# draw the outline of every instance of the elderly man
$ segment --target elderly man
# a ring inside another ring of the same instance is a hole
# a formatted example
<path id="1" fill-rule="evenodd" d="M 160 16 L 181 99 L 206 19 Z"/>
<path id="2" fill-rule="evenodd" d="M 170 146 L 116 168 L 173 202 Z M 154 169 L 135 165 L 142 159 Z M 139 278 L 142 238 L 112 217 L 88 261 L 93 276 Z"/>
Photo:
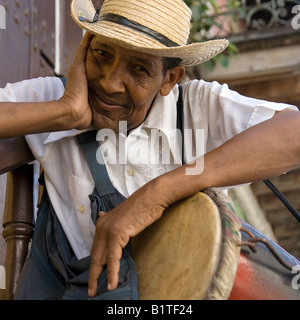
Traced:
<path id="1" fill-rule="evenodd" d="M 182 85 L 183 117 L 180 124 L 183 132 L 190 130 L 193 134 L 184 136 L 182 157 L 180 139 L 174 139 L 174 130 L 178 129 L 177 101 L 180 95 L 178 84 L 185 74 L 185 67 L 202 63 L 224 50 L 228 44 L 225 39 L 187 45 L 191 12 L 182 0 L 106 0 L 100 10 L 95 10 L 90 0 L 73 0 L 71 7 L 74 21 L 88 31 L 83 39 L 69 73 L 66 86 L 57 78 L 39 78 L 8 85 L 0 91 L 0 137 L 25 135 L 29 145 L 43 167 L 48 203 L 40 209 L 52 214 L 39 214 L 32 251 L 20 282 L 19 298 L 79 298 L 78 291 L 71 288 L 83 286 L 83 275 L 89 274 L 88 293 L 90 297 L 135 299 L 137 295 L 120 290 L 125 286 L 121 279 L 124 257 L 130 267 L 132 262 L 125 251 L 129 240 L 161 217 L 165 209 L 176 202 L 209 187 L 225 187 L 254 181 L 281 174 L 300 164 L 300 145 L 299 141 L 300 117 L 296 107 L 248 98 L 231 91 L 227 86 L 195 80 Z M 102 142 L 100 153 L 106 165 L 108 176 L 115 191 L 116 201 L 110 199 L 110 205 L 106 207 L 104 199 L 95 192 L 95 180 L 87 161 L 79 137 L 96 129 L 99 133 L 96 139 Z M 153 149 L 153 131 L 165 142 Z M 95 225 L 91 216 L 94 200 L 98 198 Z M 41 275 L 34 281 L 30 276 L 30 269 Z M 79 274 L 78 263 L 82 265 L 88 260 L 87 267 Z M 168 161 L 163 161 L 163 154 L 169 153 Z M 68 243 L 62 248 L 62 238 Z M 119 290 L 119 296 L 109 296 Z M 100 138 L 107 133 L 108 140 Z M 199 129 L 203 134 L 199 140 Z"/>

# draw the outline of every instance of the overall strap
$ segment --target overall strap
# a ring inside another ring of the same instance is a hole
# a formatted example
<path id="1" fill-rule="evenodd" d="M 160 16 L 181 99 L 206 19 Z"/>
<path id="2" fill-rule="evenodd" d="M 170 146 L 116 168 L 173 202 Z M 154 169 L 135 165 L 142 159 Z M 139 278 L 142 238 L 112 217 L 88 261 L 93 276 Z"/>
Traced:
<path id="1" fill-rule="evenodd" d="M 113 186 L 108 175 L 107 170 L 102 157 L 102 153 L 100 152 L 97 153 L 99 146 L 98 142 L 96 140 L 97 131 L 95 130 L 78 135 L 77 138 L 78 143 L 81 145 L 85 155 L 87 161 L 97 189 L 98 193 L 101 197 L 106 195 L 113 194 L 117 192 Z M 97 162 L 96 153 L 98 156 L 98 158 L 101 157 L 101 163 Z"/>
<path id="2" fill-rule="evenodd" d="M 179 91 L 179 96 L 177 102 L 177 130 L 178 128 L 181 132 L 183 128 L 183 105 L 182 90 L 182 86 L 180 86 L 178 87 Z"/>
<path id="3" fill-rule="evenodd" d="M 63 84 L 65 88 L 66 85 L 67 79 L 68 78 L 60 77 L 59 77 L 59 78 Z"/>
<path id="4" fill-rule="evenodd" d="M 113 186 L 109 178 L 105 164 L 100 164 L 97 160 L 96 156 L 99 145 L 96 140 L 97 131 L 93 130 L 82 134 L 77 136 L 77 142 L 81 145 L 88 163 L 89 167 L 95 183 L 97 191 L 100 196 L 104 196 L 116 193 L 116 189 Z M 59 77 L 62 82 L 64 86 L 66 86 L 67 78 Z M 101 157 L 101 163 L 104 163 L 101 152 L 98 152 L 98 157 Z"/>
<path id="5" fill-rule="evenodd" d="M 184 115 L 183 110 L 183 101 L 182 90 L 182 86 L 180 86 L 178 87 L 179 91 L 179 96 L 177 102 L 177 129 L 180 130 L 181 136 L 181 144 L 182 148 L 181 152 L 182 158 L 182 164 L 185 164 L 184 149 L 184 139 L 183 120 Z"/>

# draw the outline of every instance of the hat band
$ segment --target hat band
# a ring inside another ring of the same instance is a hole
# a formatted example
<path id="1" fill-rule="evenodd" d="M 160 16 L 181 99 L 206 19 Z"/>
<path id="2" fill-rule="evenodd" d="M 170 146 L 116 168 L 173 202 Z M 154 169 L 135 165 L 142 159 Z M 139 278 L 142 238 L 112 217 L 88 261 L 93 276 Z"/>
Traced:
<path id="1" fill-rule="evenodd" d="M 129 20 L 126 18 L 122 16 L 114 14 L 108 13 L 109 14 L 104 14 L 99 17 L 98 21 L 106 21 L 115 23 L 129 28 L 144 34 L 145 35 L 150 37 L 159 42 L 167 47 L 176 47 L 180 46 L 180 45 L 174 42 L 165 36 L 149 28 L 139 24 L 139 23 Z"/>

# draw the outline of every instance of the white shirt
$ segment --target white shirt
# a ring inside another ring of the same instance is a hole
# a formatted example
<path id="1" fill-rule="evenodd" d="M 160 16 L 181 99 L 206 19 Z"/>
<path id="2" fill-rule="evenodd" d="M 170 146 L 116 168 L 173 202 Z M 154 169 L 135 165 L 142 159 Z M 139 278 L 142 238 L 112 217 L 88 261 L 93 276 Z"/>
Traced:
<path id="1" fill-rule="evenodd" d="M 123 133 L 112 136 L 112 132 L 106 131 L 99 131 L 97 138 L 103 142 L 101 148 L 111 181 L 117 190 L 127 197 L 150 180 L 162 174 L 180 166 L 181 150 L 176 133 L 176 103 L 178 96 L 178 86 L 166 97 L 158 95 L 148 116 L 144 123 L 130 132 L 129 136 Z M 25 137 L 34 155 L 44 169 L 47 189 L 54 208 L 69 241 L 76 255 L 79 259 L 89 255 L 95 230 L 91 217 L 89 194 L 94 190 L 94 183 L 86 161 L 81 149 L 78 145 L 75 136 L 81 132 L 75 130 L 61 132 L 36 134 Z M 276 111 L 280 111 L 288 107 L 298 111 L 296 107 L 280 103 L 275 103 L 244 97 L 230 90 L 227 85 L 221 85 L 216 82 L 208 83 L 204 81 L 194 80 L 183 85 L 184 115 L 183 127 L 185 139 L 184 143 L 186 161 L 189 162 L 207 152 L 216 148 L 237 134 L 256 124 L 271 118 Z M 56 78 L 47 77 L 23 81 L 15 84 L 8 84 L 4 89 L 0 89 L 0 101 L 21 101 L 25 102 L 57 100 L 64 94 L 64 87 L 61 81 Z M 161 148 L 151 144 L 157 134 L 162 138 Z M 108 142 L 104 140 L 105 133 L 111 138 Z"/>

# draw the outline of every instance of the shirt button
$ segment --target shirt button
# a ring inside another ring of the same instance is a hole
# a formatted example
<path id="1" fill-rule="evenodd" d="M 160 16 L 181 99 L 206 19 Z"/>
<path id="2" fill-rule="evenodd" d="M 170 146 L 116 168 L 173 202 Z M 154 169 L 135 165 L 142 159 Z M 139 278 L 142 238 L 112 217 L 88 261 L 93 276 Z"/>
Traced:
<path id="1" fill-rule="evenodd" d="M 80 207 L 80 212 L 83 214 L 85 211 L 85 207 L 83 206 Z"/>
<path id="2" fill-rule="evenodd" d="M 127 170 L 127 172 L 128 176 L 133 177 L 134 177 L 135 173 L 135 170 L 131 168 L 132 169 Z"/>

